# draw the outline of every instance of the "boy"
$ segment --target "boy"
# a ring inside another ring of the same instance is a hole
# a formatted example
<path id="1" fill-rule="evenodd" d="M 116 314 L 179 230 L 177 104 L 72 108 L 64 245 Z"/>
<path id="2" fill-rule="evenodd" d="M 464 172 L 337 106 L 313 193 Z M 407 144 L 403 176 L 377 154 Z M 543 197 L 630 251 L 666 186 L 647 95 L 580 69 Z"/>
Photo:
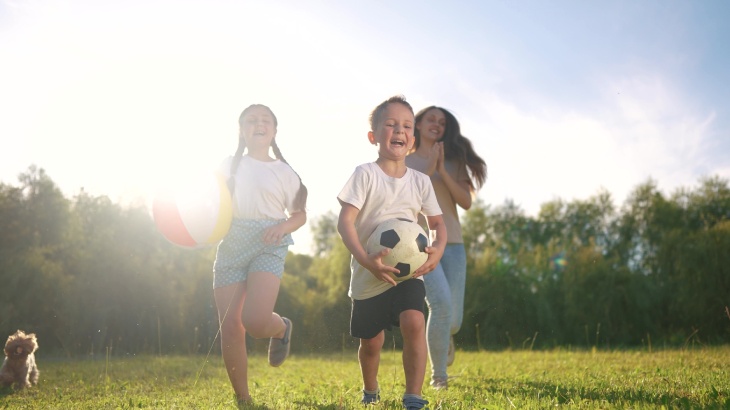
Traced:
<path id="1" fill-rule="evenodd" d="M 402 96 L 395 96 L 378 105 L 370 115 L 370 131 L 367 136 L 371 144 L 378 146 L 378 158 L 375 162 L 359 165 L 338 196 L 341 207 L 338 223 L 338 230 L 345 245 L 352 254 L 350 287 L 348 294 L 353 299 L 350 331 L 352 336 L 361 339 L 358 354 L 363 380 L 363 404 L 375 403 L 380 399 L 377 377 L 381 351 L 385 338 L 385 330 L 391 330 L 391 326 L 399 326 L 403 337 L 403 366 L 407 384 L 402 404 L 407 409 L 422 409 L 428 402 L 421 397 L 427 358 L 424 309 L 425 289 L 422 276 L 435 268 L 443 254 L 446 243 L 446 228 L 429 176 L 405 167 L 405 158 L 415 142 L 413 133 L 414 111 Z M 413 278 L 397 284 L 389 273 L 398 273 L 397 269 L 382 264 L 381 258 L 388 253 L 387 249 L 377 254 L 368 254 L 363 245 L 374 230 L 383 221 L 394 218 L 405 218 L 415 221 L 420 213 L 425 214 L 430 231 L 435 231 L 435 238 L 426 251 L 429 255 L 427 261 L 414 272 Z"/>

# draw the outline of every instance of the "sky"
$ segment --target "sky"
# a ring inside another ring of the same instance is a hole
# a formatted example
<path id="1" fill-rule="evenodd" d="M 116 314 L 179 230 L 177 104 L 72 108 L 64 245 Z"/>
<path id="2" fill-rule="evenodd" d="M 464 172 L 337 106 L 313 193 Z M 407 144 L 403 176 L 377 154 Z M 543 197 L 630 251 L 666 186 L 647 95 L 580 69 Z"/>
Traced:
<path id="1" fill-rule="evenodd" d="M 309 187 L 308 220 L 340 209 L 335 197 L 357 165 L 375 160 L 378 152 L 367 142 L 368 116 L 375 106 L 392 95 L 403 94 L 416 110 L 433 104 L 450 110 L 488 167 L 488 180 L 477 197 L 492 208 L 511 200 L 529 215 L 537 215 L 542 204 L 555 200 L 586 200 L 604 190 L 610 192 L 618 209 L 636 186 L 652 179 L 667 195 L 711 175 L 730 179 L 730 29 L 730 2 L 724 0 L 564 1 L 441 1 L 155 0 L 0 0 L 0 183 L 15 185 L 32 164 L 43 169 L 70 199 L 82 191 L 124 204 L 151 204 L 158 188 L 213 169 L 236 150 L 238 114 L 251 103 L 267 104 L 279 119 L 277 139 L 283 155 Z M 294 252 L 311 252 L 311 222 L 294 233 Z"/>

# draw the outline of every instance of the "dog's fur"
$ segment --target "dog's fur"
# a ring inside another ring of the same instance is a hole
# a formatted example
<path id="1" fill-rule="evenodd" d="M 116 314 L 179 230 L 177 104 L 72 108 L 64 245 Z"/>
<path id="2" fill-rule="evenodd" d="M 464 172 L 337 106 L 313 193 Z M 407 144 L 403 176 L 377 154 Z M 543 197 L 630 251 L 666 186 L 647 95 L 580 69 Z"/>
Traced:
<path id="1" fill-rule="evenodd" d="M 13 385 L 18 389 L 22 389 L 37 384 L 39 375 L 34 353 L 38 349 L 38 345 L 36 335 L 32 333 L 28 334 L 19 329 L 16 333 L 8 337 L 4 350 L 5 358 L 0 371 L 0 385 L 5 386 L 9 386 Z"/>

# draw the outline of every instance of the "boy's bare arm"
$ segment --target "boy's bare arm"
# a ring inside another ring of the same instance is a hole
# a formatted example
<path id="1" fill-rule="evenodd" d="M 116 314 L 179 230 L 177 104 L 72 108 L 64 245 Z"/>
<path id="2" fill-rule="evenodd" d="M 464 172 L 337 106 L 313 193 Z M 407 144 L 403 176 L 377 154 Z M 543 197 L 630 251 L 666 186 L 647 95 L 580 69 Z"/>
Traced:
<path id="1" fill-rule="evenodd" d="M 447 230 L 442 215 L 426 217 L 430 231 L 434 232 L 434 239 L 429 247 L 424 250 L 428 253 L 428 258 L 426 262 L 414 272 L 413 277 L 416 277 L 424 275 L 436 268 L 444 252 L 447 241 Z"/>

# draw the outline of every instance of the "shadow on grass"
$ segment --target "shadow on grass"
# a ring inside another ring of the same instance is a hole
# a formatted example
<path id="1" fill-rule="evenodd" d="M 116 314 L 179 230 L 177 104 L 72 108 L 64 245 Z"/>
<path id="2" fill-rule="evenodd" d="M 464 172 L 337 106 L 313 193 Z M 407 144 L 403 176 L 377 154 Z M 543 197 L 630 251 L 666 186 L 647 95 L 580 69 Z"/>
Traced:
<path id="1" fill-rule="evenodd" d="M 318 403 L 315 401 L 300 401 L 302 400 L 293 402 L 297 405 L 307 409 L 328 410 L 340 410 L 344 408 L 349 408 L 345 405 L 329 404 L 325 405 Z M 392 400 L 383 400 L 378 402 L 376 408 L 401 408 L 402 404 L 398 401 Z M 359 405 L 357 408 L 365 409 L 371 407 L 369 406 Z"/>
<path id="2" fill-rule="evenodd" d="M 572 402 L 586 400 L 598 403 L 604 402 L 619 405 L 626 405 L 632 403 L 640 405 L 662 406 L 668 408 L 693 409 L 730 409 L 730 392 L 718 392 L 700 401 L 683 395 L 664 392 L 658 393 L 639 388 L 631 388 L 627 389 L 615 388 L 598 389 L 592 388 L 578 388 L 548 383 L 525 381 L 520 381 L 516 385 L 514 380 L 485 379 L 476 384 L 486 387 L 482 389 L 494 394 L 501 394 L 505 393 L 504 385 L 514 384 L 510 390 L 515 396 L 549 398 L 561 405 L 568 404 Z"/>
<path id="3" fill-rule="evenodd" d="M 248 403 L 244 404 L 238 404 L 237 408 L 240 410 L 275 410 L 272 408 L 264 405 L 252 403 Z"/>

